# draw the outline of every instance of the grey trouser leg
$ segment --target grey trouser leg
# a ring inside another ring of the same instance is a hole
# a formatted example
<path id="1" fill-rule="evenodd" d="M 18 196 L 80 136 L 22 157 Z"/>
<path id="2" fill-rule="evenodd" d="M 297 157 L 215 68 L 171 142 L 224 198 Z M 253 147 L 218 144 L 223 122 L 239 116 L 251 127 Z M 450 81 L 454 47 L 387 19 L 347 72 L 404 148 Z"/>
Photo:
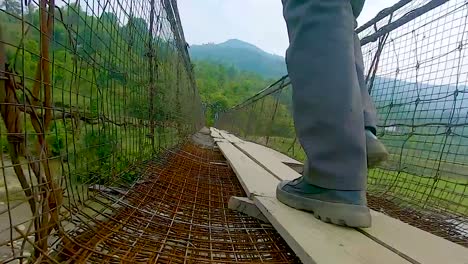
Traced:
<path id="1" fill-rule="evenodd" d="M 308 159 L 304 176 L 306 182 L 325 188 L 341 190 L 365 190 L 367 172 L 363 106 L 363 98 L 356 69 L 354 26 L 355 20 L 349 0 L 283 0 L 284 10 L 284 16 L 287 23 L 290 43 L 286 58 L 289 73 L 293 88 L 294 119 L 297 133 Z"/>
<path id="2" fill-rule="evenodd" d="M 364 119 L 364 123 L 366 128 L 370 128 L 374 130 L 373 132 L 376 133 L 377 122 L 377 118 L 376 109 L 374 104 L 367 90 L 367 87 L 365 82 L 364 73 L 364 66 L 362 52 L 359 39 L 357 35 L 358 34 L 354 34 L 354 40 L 355 42 L 354 49 L 356 69 L 359 84 L 361 93 L 361 98 L 363 107 Z"/>

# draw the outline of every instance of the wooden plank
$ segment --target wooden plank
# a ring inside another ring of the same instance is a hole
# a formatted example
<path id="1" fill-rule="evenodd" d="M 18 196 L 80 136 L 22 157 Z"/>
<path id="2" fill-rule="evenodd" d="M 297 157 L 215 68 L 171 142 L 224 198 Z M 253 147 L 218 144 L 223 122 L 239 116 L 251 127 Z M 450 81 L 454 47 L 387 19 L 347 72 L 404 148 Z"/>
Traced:
<path id="1" fill-rule="evenodd" d="M 301 175 L 294 170 L 283 163 L 275 156 L 270 153 L 272 152 L 265 151 L 264 148 L 259 148 L 254 144 L 250 144 L 246 142 L 241 143 L 235 143 L 235 146 L 242 150 L 247 155 L 280 180 L 292 180 L 301 176 Z"/>
<path id="2" fill-rule="evenodd" d="M 230 142 L 233 143 L 237 143 L 242 142 L 244 141 L 235 136 L 223 130 L 220 130 L 219 132 L 222 137 L 226 139 Z"/>
<path id="3" fill-rule="evenodd" d="M 298 165 L 302 166 L 304 164 L 303 163 L 292 158 L 280 152 L 265 146 L 253 142 L 245 141 L 243 142 L 253 148 L 257 149 L 257 151 L 265 154 L 266 155 L 272 155 L 283 163 L 285 163 L 293 165 Z"/>
<path id="4" fill-rule="evenodd" d="M 291 208 L 283 204 L 273 197 L 263 197 L 255 196 L 253 200 L 262 212 L 286 241 L 298 256 L 303 263 L 316 263 L 320 264 L 325 263 L 368 264 L 373 264 L 377 263 L 382 264 L 408 264 L 409 262 L 388 249 L 382 246 L 354 229 L 324 223 L 317 219 L 311 214 Z"/>
<path id="5" fill-rule="evenodd" d="M 279 182 L 279 180 L 272 175 L 230 143 L 228 142 L 217 142 L 218 145 L 223 154 L 230 164 L 240 182 L 250 199 L 255 195 L 274 197 L 276 191 L 276 187 Z"/>
<path id="6" fill-rule="evenodd" d="M 216 142 L 228 142 L 228 143 L 230 142 L 226 139 L 222 138 L 214 138 L 212 139 Z"/>
<path id="7" fill-rule="evenodd" d="M 256 143 L 244 141 L 247 144 L 254 146 L 259 149 L 259 151 L 264 151 L 266 156 L 267 154 L 272 155 L 278 159 L 283 163 L 300 174 L 302 174 L 304 169 L 304 165 L 303 163 L 292 158 L 280 152 L 262 145 Z"/>
<path id="8" fill-rule="evenodd" d="M 468 264 L 468 249 L 444 239 L 407 224 L 378 212 L 372 211 L 372 217 L 373 223 L 371 228 L 362 229 L 363 232 L 389 246 L 410 257 L 420 263 L 429 264 L 447 263 L 454 264 Z"/>
<path id="9" fill-rule="evenodd" d="M 228 204 L 228 208 L 245 214 L 258 219 L 264 222 L 268 223 L 267 219 L 258 208 L 253 201 L 246 197 L 242 197 L 232 196 L 229 201 Z"/>
<path id="10" fill-rule="evenodd" d="M 234 143 L 242 142 L 242 140 L 233 135 L 224 133 L 221 132 L 221 135 L 229 141 L 229 142 Z"/>
<path id="11" fill-rule="evenodd" d="M 217 130 L 218 129 L 216 129 L 212 127 L 210 128 L 211 136 L 214 138 L 222 138 L 222 137 Z"/>

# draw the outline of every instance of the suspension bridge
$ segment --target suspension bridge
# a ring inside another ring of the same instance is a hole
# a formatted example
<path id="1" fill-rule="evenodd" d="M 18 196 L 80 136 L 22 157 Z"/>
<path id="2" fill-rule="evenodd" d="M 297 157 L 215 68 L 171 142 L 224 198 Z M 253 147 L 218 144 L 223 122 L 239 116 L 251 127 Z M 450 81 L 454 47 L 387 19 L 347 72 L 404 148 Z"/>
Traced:
<path id="1" fill-rule="evenodd" d="M 272 193 L 278 181 L 301 174 L 305 156 L 296 137 L 292 117 L 292 89 L 287 75 L 226 112 L 218 113 L 215 127 L 206 129 L 203 105 L 198 90 L 176 0 L 104 1 L 9 1 L 0 2 L 0 169 L 0 263 L 468 263 L 468 53 L 468 3 L 464 0 L 403 0 L 383 10 L 373 19 L 356 29 L 360 37 L 366 69 L 366 84 L 380 114 L 379 136 L 389 149 L 391 159 L 368 174 L 368 200 L 374 216 L 374 227 L 370 229 L 353 229 L 324 224 L 310 214 L 289 209 L 279 204 Z"/>

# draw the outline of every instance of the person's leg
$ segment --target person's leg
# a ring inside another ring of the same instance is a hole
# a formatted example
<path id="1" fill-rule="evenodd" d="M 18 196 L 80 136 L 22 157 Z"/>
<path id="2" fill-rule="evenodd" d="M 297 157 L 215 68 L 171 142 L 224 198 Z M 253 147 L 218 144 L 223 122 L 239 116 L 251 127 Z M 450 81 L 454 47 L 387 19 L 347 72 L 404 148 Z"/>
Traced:
<path id="1" fill-rule="evenodd" d="M 374 104 L 368 92 L 367 87 L 365 82 L 364 71 L 364 66 L 362 52 L 359 38 L 355 32 L 354 35 L 354 49 L 356 70 L 360 89 L 362 104 L 363 105 L 364 121 L 365 128 L 372 131 L 374 133 L 376 133 L 377 122 L 377 118 L 376 109 Z"/>
<path id="2" fill-rule="evenodd" d="M 367 86 L 365 82 L 363 57 L 359 37 L 354 33 L 354 51 L 357 77 L 358 79 L 361 95 L 361 99 L 363 107 L 365 131 L 366 133 L 367 162 L 369 168 L 373 168 L 387 159 L 389 155 L 385 147 L 380 140 L 376 137 L 377 127 L 377 112 L 374 104 L 368 92 Z"/>
<path id="3" fill-rule="evenodd" d="M 365 190 L 366 184 L 366 159 L 363 111 L 361 94 L 356 71 L 354 52 L 354 19 L 350 2 L 345 0 L 285 0 L 284 5 L 284 14 L 288 27 L 290 42 L 286 60 L 293 89 L 293 103 L 295 127 L 301 143 L 308 157 L 308 172 L 304 175 L 307 182 L 325 188 L 341 190 Z"/>
<path id="4" fill-rule="evenodd" d="M 286 58 L 288 70 L 293 89 L 293 105 L 295 126 L 300 141 L 307 155 L 307 164 L 302 178 L 292 182 L 282 182 L 277 188 L 277 196 L 280 201 L 296 208 L 312 211 L 324 220 L 352 226 L 370 226 L 370 216 L 365 197 L 367 169 L 363 110 L 361 94 L 356 69 L 354 50 L 354 18 L 350 2 L 345 0 L 283 0 L 285 18 L 288 28 L 290 43 Z"/>

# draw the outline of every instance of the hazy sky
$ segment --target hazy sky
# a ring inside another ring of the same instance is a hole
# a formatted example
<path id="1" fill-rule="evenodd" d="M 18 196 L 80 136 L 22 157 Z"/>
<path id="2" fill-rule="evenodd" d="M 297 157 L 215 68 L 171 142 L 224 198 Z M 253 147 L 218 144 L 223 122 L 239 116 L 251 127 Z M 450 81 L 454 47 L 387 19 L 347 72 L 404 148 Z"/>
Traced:
<path id="1" fill-rule="evenodd" d="M 277 54 L 283 56 L 288 45 L 288 40 L 286 28 L 282 14 L 282 7 L 281 0 L 178 0 L 178 5 L 181 16 L 186 38 L 189 44 L 200 44 L 212 42 L 219 43 L 229 39 L 235 38 L 252 43 L 268 52 Z M 364 9 L 358 20 L 360 25 L 372 18 L 381 10 L 396 3 L 399 0 L 370 0 L 365 3 Z"/>

